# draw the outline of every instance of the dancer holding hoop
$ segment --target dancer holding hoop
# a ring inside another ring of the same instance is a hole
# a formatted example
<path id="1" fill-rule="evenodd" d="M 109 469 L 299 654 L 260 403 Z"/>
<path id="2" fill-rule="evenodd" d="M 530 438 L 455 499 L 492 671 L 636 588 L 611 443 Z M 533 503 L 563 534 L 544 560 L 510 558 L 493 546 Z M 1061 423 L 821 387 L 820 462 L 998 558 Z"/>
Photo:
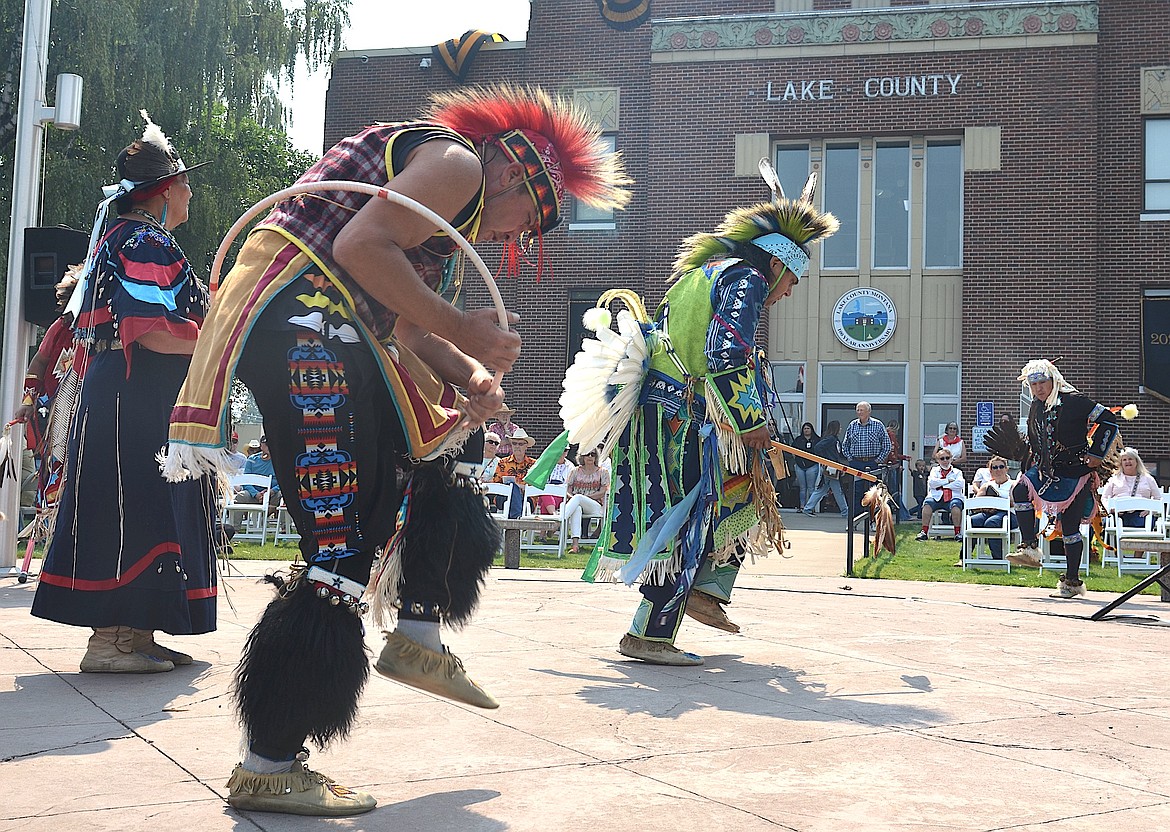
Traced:
<path id="1" fill-rule="evenodd" d="M 376 806 L 373 796 L 342 787 L 305 766 L 307 737 L 322 745 L 349 732 L 368 670 L 360 620 L 373 563 L 381 555 L 371 592 L 376 624 L 396 611 L 397 621 L 375 666 L 384 676 L 479 707 L 498 707 L 440 640 L 439 624 L 460 625 L 469 619 L 500 539 L 471 474 L 482 458 L 478 427 L 500 409 L 504 394 L 488 368 L 507 372 L 520 354 L 520 336 L 501 327 L 495 310 L 462 312 L 439 296 L 456 282 L 457 240 L 431 219 L 386 197 L 333 189 L 283 201 L 253 230 L 216 297 L 173 416 L 167 473 L 173 477 L 218 471 L 227 439 L 227 392 L 234 373 L 251 388 L 263 416 L 277 479 L 301 537 L 302 567 L 295 568 L 250 635 L 237 674 L 236 696 L 250 748 L 229 781 L 229 803 L 239 809 L 322 815 L 360 814 Z M 621 163 L 601 142 L 597 127 L 569 105 L 538 90 L 498 86 L 438 94 L 423 121 L 372 126 L 336 144 L 299 183 L 366 182 L 423 204 L 472 242 L 503 242 L 510 257 L 560 224 L 565 193 L 596 207 L 621 207 L 629 199 Z"/>

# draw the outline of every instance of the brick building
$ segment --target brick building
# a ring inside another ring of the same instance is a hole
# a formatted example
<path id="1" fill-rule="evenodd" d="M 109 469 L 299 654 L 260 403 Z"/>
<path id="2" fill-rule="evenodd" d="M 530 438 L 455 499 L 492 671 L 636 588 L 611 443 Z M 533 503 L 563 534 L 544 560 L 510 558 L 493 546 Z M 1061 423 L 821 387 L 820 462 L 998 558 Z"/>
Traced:
<path id="1" fill-rule="evenodd" d="M 506 304 L 523 316 L 524 355 L 506 383 L 520 423 L 543 444 L 560 430 L 556 405 L 561 377 L 580 336 L 579 316 L 605 288 L 626 285 L 656 304 L 680 239 L 696 230 L 709 230 L 728 208 L 766 198 L 755 163 L 772 157 L 791 196 L 811 169 L 822 177 L 817 199 L 842 219 L 842 231 L 822 248 L 793 297 L 774 306 L 762 338 L 776 369 L 780 426 L 852 419 L 855 401 L 868 398 L 880 419 L 899 422 L 904 450 L 915 457 L 928 456 L 940 424 L 955 418 L 969 444 L 979 415 L 1019 417 L 1022 405 L 1016 373 L 1032 357 L 1059 357 L 1069 381 L 1107 404 L 1138 403 L 1143 416 L 1123 432 L 1170 485 L 1170 404 L 1142 390 L 1142 295 L 1170 294 L 1170 5 L 1160 0 L 1067 0 L 938 4 L 897 0 L 654 0 L 651 18 L 629 31 L 614 30 L 586 0 L 533 0 L 527 41 L 484 46 L 465 83 L 531 82 L 572 97 L 593 112 L 621 151 L 636 182 L 630 209 L 611 216 L 580 210 L 544 243 L 554 271 L 537 285 L 530 274 L 500 280 Z M 431 93 L 458 83 L 419 48 L 340 53 L 334 64 L 326 108 L 326 145 L 374 121 L 412 117 Z M 469 307 L 487 305 L 487 295 L 472 275 L 464 294 Z M 484 246 L 485 260 L 498 263 L 499 254 Z"/>

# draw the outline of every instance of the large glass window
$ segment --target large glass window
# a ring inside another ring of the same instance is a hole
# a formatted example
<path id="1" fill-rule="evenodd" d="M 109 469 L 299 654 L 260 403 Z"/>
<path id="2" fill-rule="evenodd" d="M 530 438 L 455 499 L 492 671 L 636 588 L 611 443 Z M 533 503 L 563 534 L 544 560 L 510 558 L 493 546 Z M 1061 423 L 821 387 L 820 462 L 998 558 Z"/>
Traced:
<path id="1" fill-rule="evenodd" d="M 948 422 L 954 421 L 960 425 L 960 433 L 970 451 L 971 437 L 959 421 L 961 382 L 959 364 L 924 364 L 922 390 L 922 440 L 920 457 L 929 461 L 935 445 Z"/>
<path id="2" fill-rule="evenodd" d="M 800 145 L 782 145 L 777 148 L 775 168 L 786 197 L 793 199 L 798 198 L 809 175 L 809 148 L 807 144 Z"/>
<path id="3" fill-rule="evenodd" d="M 1145 120 L 1145 182 L 1144 211 L 1148 213 L 1161 213 L 1170 214 L 1170 118 L 1150 118 Z"/>
<path id="4" fill-rule="evenodd" d="M 777 435 L 786 443 L 791 444 L 805 420 L 805 395 L 804 391 L 805 373 L 805 364 L 800 362 L 774 362 L 772 366 L 772 384 L 776 400 L 773 413 Z M 782 185 L 787 193 L 787 185 L 782 179 Z"/>
<path id="5" fill-rule="evenodd" d="M 822 245 L 823 269 L 858 269 L 859 194 L 859 152 L 857 144 L 839 146 L 829 146 L 825 148 L 823 185 L 824 209 L 834 214 L 840 222 L 840 228 L 836 234 L 824 241 Z"/>
<path id="6" fill-rule="evenodd" d="M 833 396 L 840 394 L 855 396 L 890 394 L 904 396 L 906 391 L 906 364 L 866 362 L 854 364 L 846 363 L 825 363 L 820 366 L 821 390 L 823 395 Z"/>
<path id="7" fill-rule="evenodd" d="M 909 268 L 910 200 L 910 148 L 908 143 L 893 144 L 879 144 L 875 151 L 874 174 L 873 240 L 873 267 L 878 268 Z"/>
<path id="8" fill-rule="evenodd" d="M 962 193 L 962 150 L 959 141 L 929 141 L 926 148 L 924 227 L 924 267 L 929 268 L 961 267 Z"/>
<path id="9" fill-rule="evenodd" d="M 614 227 L 614 210 L 610 208 L 594 208 L 574 198 L 570 227 L 585 229 L 591 228 L 610 229 Z M 608 151 L 613 152 L 616 148 L 616 136 L 612 134 L 604 134 L 601 139 Z"/>

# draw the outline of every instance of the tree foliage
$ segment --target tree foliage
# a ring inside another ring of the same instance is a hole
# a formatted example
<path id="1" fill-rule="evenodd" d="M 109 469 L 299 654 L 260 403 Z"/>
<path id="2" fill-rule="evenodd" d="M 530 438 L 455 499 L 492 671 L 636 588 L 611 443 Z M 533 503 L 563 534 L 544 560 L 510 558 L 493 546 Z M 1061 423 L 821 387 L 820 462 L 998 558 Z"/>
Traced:
<path id="1" fill-rule="evenodd" d="M 42 225 L 62 224 L 89 230 L 102 185 L 113 181 L 113 161 L 119 150 L 141 134 L 140 109 L 146 109 L 165 132 L 188 164 L 212 159 L 214 164 L 193 174 L 191 219 L 176 234 L 197 270 L 205 275 L 220 238 L 239 214 L 260 198 L 292 182 L 316 157 L 293 149 L 285 133 L 286 113 L 278 97 L 280 84 L 290 84 L 298 58 L 315 68 L 340 48 L 351 0 L 53 0 L 47 84 L 60 72 L 74 72 L 85 79 L 80 130 L 69 133 L 51 129 L 46 132 Z M 0 62 L 0 235 L 7 240 L 24 6 L 24 0 L 0 1 Z"/>

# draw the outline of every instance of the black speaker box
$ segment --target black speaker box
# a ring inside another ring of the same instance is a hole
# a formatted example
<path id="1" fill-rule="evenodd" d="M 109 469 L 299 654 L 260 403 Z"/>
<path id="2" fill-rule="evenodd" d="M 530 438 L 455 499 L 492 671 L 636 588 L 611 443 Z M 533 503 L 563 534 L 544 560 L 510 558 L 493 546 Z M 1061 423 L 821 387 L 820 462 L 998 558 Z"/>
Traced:
<path id="1" fill-rule="evenodd" d="M 24 320 L 47 328 L 60 314 L 55 293 L 55 286 L 63 277 L 67 268 L 71 265 L 84 262 L 87 253 L 88 235 L 83 232 L 63 226 L 53 227 L 34 227 L 25 229 L 24 248 Z"/>

